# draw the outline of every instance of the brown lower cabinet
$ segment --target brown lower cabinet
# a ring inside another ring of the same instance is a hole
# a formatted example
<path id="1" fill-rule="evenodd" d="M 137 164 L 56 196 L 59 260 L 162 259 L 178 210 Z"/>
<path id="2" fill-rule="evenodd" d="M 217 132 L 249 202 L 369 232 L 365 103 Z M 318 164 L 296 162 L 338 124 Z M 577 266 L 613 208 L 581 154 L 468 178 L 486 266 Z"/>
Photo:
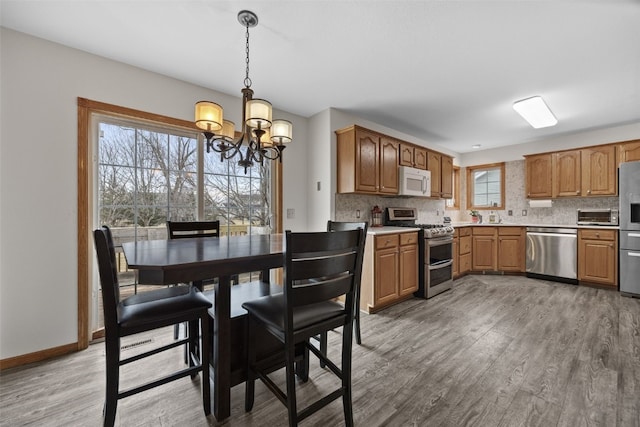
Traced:
<path id="1" fill-rule="evenodd" d="M 468 273 L 471 269 L 471 234 L 472 230 L 471 227 L 461 227 L 455 229 L 454 236 L 454 242 L 457 246 L 453 248 L 454 260 L 454 278 Z"/>
<path id="2" fill-rule="evenodd" d="M 411 297 L 418 288 L 418 271 L 419 265 L 418 232 L 413 232 L 375 235 L 368 233 L 363 264 L 361 286 L 360 309 L 370 313 Z"/>
<path id="3" fill-rule="evenodd" d="M 581 282 L 587 282 L 617 288 L 617 270 L 618 258 L 617 230 L 589 229 L 578 229 L 578 280 Z"/>
<path id="4" fill-rule="evenodd" d="M 495 271 L 521 273 L 525 271 L 525 228 L 517 226 L 476 226 L 467 228 L 471 235 L 466 238 L 471 240 L 463 241 L 463 237 L 459 237 L 460 252 L 459 257 L 459 275 L 467 271 L 463 265 L 466 261 L 466 267 L 473 271 Z"/>

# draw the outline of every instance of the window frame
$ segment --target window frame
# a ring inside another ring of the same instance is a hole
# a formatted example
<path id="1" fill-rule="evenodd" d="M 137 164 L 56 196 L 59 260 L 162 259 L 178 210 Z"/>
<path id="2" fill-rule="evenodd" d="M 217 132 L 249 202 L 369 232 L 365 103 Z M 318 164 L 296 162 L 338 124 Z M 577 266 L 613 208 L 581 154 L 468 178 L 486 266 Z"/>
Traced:
<path id="1" fill-rule="evenodd" d="M 466 166 L 466 201 L 467 209 L 472 210 L 505 210 L 505 165 L 504 161 L 499 163 L 495 163 L 471 166 Z M 484 170 L 493 170 L 498 168 L 500 172 L 500 203 L 496 206 L 477 206 L 473 204 L 474 184 L 472 177 L 474 172 Z"/>

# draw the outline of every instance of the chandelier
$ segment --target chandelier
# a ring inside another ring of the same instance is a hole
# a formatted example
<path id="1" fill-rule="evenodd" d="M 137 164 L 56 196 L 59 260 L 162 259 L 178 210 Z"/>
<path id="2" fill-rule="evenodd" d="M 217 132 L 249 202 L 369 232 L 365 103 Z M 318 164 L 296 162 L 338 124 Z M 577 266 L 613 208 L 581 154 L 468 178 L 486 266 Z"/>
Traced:
<path id="1" fill-rule="evenodd" d="M 285 144 L 292 141 L 292 122 L 285 120 L 272 120 L 272 107 L 269 101 L 262 99 L 253 99 L 252 81 L 249 77 L 249 28 L 255 27 L 259 21 L 256 14 L 247 10 L 243 10 L 238 13 L 238 21 L 246 28 L 246 73 L 244 81 L 245 86 L 242 90 L 242 132 L 239 138 L 235 139 L 235 123 L 223 118 L 223 109 L 219 104 L 208 101 L 200 101 L 195 104 L 195 125 L 201 129 L 206 141 L 206 148 L 208 153 L 212 150 L 220 154 L 221 161 L 239 156 L 238 165 L 244 168 L 244 172 L 255 163 L 263 164 L 264 159 L 273 160 L 277 159 L 281 162 Z M 244 153 L 240 148 L 245 144 L 247 149 Z"/>

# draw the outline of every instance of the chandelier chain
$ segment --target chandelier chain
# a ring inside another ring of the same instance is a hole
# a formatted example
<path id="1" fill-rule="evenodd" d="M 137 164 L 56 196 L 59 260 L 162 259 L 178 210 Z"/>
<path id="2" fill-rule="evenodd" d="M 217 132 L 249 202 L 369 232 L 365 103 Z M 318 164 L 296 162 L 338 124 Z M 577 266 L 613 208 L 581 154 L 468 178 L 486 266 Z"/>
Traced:
<path id="1" fill-rule="evenodd" d="M 244 81 L 245 87 L 250 88 L 252 83 L 251 79 L 249 77 L 249 25 L 247 22 L 246 29 L 246 45 L 245 49 L 246 55 L 246 76 Z"/>

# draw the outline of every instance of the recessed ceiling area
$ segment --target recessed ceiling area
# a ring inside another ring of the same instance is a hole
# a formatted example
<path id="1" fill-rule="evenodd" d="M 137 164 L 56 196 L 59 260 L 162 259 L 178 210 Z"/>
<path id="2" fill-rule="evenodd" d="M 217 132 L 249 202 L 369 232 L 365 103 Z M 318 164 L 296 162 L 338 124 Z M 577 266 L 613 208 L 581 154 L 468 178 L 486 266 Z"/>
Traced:
<path id="1" fill-rule="evenodd" d="M 470 1 L 159 1 L 120 1 L 0 0 L 0 17 L 2 26 L 238 97 L 245 74 L 244 30 L 235 17 L 242 8 L 256 12 L 260 22 L 251 31 L 251 76 L 257 97 L 269 99 L 277 109 L 308 117 L 333 107 L 459 153 L 471 152 L 475 144 L 485 149 L 530 142 L 582 131 L 638 122 L 640 117 L 640 0 Z M 541 95 L 559 121 L 554 127 L 534 129 L 511 107 L 515 101 Z"/>

